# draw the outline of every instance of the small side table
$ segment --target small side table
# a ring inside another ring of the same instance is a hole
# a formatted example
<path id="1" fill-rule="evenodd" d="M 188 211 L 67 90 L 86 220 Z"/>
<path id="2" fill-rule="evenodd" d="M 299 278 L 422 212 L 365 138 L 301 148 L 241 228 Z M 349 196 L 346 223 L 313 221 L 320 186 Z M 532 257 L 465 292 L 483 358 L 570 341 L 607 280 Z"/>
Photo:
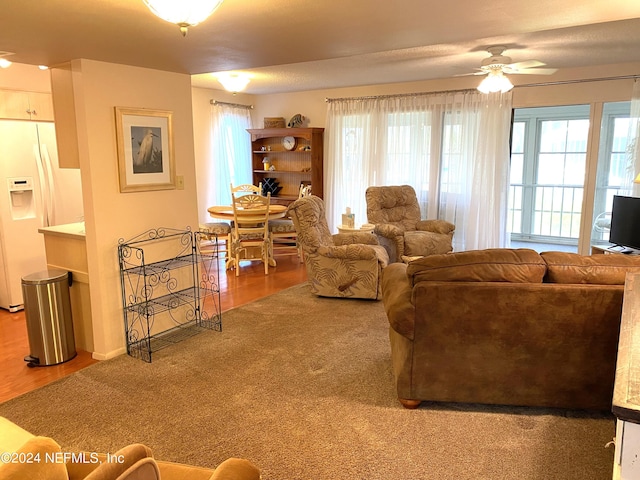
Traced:
<path id="1" fill-rule="evenodd" d="M 373 231 L 375 227 L 375 225 L 371 224 L 364 224 L 359 226 L 353 227 L 349 227 L 342 225 L 338 225 L 337 228 L 339 233 L 343 233 L 364 232 L 368 232 L 373 233 Z"/>

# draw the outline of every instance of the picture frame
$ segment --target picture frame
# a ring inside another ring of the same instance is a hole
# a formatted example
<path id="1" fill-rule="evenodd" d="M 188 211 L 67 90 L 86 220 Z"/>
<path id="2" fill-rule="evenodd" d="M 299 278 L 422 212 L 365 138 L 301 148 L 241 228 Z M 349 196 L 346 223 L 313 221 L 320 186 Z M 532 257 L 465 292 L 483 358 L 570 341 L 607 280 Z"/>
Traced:
<path id="1" fill-rule="evenodd" d="M 115 107 L 118 165 L 120 193 L 173 189 L 176 189 L 172 123 L 172 111 Z"/>

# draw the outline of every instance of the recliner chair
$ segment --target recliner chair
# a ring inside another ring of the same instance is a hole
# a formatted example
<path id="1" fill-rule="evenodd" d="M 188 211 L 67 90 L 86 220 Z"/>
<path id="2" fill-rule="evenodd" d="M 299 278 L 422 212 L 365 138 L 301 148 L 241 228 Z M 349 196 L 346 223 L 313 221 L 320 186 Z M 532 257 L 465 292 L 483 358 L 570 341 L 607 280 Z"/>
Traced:
<path id="1" fill-rule="evenodd" d="M 319 296 L 370 299 L 381 299 L 380 282 L 383 268 L 388 265 L 388 256 L 386 250 L 379 245 L 375 235 L 365 232 L 331 234 L 328 228 L 323 200 L 316 196 L 311 195 L 294 201 L 288 208 L 288 213 L 293 221 L 298 235 L 298 243 L 302 247 L 309 281 L 313 293 Z"/>
<path id="2" fill-rule="evenodd" d="M 387 249 L 390 263 L 400 262 L 404 260 L 430 255 L 448 253 L 453 250 L 452 242 L 455 226 L 451 223 L 444 220 L 421 220 L 421 213 L 415 190 L 409 184 L 400 186 L 370 186 L 366 191 L 367 214 L 368 222 L 375 225 L 374 233 L 378 236 L 379 243 Z"/>

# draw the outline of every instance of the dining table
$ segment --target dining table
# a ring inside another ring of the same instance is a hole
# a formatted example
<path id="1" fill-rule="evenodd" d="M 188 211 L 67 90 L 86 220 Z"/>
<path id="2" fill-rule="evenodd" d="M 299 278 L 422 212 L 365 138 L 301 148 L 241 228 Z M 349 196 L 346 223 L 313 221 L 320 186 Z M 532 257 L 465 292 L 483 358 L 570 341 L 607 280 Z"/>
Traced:
<path id="1" fill-rule="evenodd" d="M 239 219 L 239 223 L 251 224 L 262 223 L 265 217 L 265 211 L 263 206 L 250 208 L 237 208 L 237 214 Z M 209 207 L 207 210 L 212 218 L 221 219 L 231 223 L 235 220 L 234 213 L 233 205 L 218 205 Z M 269 204 L 268 220 L 283 218 L 286 214 L 287 206 L 279 204 Z M 235 265 L 235 259 L 229 254 L 226 263 L 226 270 Z M 270 252 L 269 262 L 269 266 L 276 266 L 276 262 L 273 256 L 273 252 Z"/>

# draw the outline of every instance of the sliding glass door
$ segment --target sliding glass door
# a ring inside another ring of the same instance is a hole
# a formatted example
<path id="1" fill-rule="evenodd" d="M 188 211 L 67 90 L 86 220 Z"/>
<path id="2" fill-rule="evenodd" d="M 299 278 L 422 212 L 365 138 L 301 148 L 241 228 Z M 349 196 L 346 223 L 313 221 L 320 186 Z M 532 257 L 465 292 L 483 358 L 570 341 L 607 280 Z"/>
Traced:
<path id="1" fill-rule="evenodd" d="M 612 198 L 621 185 L 629 117 L 629 102 L 601 104 L 598 110 L 600 121 L 596 123 L 592 105 L 580 105 L 516 109 L 513 120 L 510 178 L 508 226 L 512 246 L 531 248 L 539 251 L 550 250 L 561 250 L 577 252 L 580 238 L 586 234 L 592 244 L 608 240 L 607 216 L 611 209 Z M 585 184 L 590 169 L 597 171 L 595 183 Z M 597 154 L 590 145 L 592 138 L 599 138 Z M 593 212 L 593 219 L 587 222 L 582 216 L 584 211 Z M 591 129 L 597 127 L 601 129 L 596 136 Z M 594 201 L 587 208 L 587 201 Z"/>

